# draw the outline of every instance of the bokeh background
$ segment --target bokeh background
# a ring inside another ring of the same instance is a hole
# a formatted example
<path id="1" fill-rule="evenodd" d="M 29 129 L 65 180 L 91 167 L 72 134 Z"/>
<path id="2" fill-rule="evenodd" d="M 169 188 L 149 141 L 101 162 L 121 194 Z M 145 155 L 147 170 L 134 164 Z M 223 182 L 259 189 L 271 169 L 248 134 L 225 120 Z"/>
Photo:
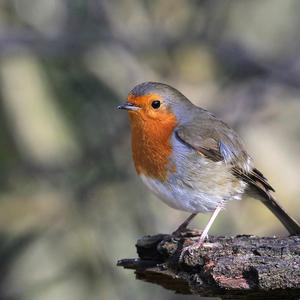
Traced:
<path id="1" fill-rule="evenodd" d="M 124 101 L 129 90 L 138 83 L 149 80 L 168 83 L 178 88 L 195 103 L 212 111 L 232 125 L 242 136 L 259 169 L 269 178 L 286 209 L 299 221 L 300 117 L 300 0 L 207 1 L 135 0 L 113 1 L 103 0 L 0 0 L 0 277 L 0 299 L 10 300 L 153 299 L 189 299 L 149 284 L 136 281 L 132 273 L 116 267 L 117 259 L 136 256 L 134 243 L 141 235 L 172 231 L 188 215 L 167 207 L 148 191 L 135 174 L 130 153 L 130 134 L 126 113 L 116 110 L 116 106 Z M 226 210 L 219 217 L 210 233 L 217 234 L 250 233 L 260 235 L 285 235 L 286 231 L 259 201 L 250 199 L 229 204 Z M 205 225 L 209 216 L 199 215 L 192 225 L 199 228 Z"/>

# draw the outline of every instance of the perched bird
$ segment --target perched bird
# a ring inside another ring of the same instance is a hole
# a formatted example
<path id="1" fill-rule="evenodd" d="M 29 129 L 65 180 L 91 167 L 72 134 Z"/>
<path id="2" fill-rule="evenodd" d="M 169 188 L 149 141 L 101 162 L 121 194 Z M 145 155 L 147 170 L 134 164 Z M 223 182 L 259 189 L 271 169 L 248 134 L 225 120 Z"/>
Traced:
<path id="1" fill-rule="evenodd" d="M 180 233 L 198 213 L 214 212 L 199 239 L 193 247 L 201 246 L 206 237 L 211 226 L 218 214 L 230 200 L 239 200 L 245 195 L 249 195 L 262 201 L 280 221 L 292 235 L 300 233 L 300 225 L 284 211 L 271 194 L 274 190 L 260 171 L 255 168 L 252 160 L 246 151 L 238 134 L 226 124 L 211 113 L 191 103 L 182 93 L 168 85 L 155 82 L 145 82 L 134 87 L 129 94 L 126 102 L 117 108 L 128 110 L 132 135 L 132 152 L 136 171 L 143 181 L 160 199 L 173 208 L 192 213 L 179 227 L 174 233 Z"/>

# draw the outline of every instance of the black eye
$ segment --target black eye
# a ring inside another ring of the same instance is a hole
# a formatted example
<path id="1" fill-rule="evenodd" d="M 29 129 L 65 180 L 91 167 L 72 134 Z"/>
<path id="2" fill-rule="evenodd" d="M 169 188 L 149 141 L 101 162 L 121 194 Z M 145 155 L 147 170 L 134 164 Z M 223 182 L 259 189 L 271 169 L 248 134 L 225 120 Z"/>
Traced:
<path id="1" fill-rule="evenodd" d="M 151 105 L 154 109 L 158 109 L 159 108 L 161 104 L 160 101 L 156 100 L 152 102 Z"/>

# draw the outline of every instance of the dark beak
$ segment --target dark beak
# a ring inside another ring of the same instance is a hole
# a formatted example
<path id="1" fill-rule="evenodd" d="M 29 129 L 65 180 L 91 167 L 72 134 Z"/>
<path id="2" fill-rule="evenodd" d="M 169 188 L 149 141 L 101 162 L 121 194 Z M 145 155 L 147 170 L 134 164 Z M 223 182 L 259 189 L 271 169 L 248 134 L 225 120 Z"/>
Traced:
<path id="1" fill-rule="evenodd" d="M 119 109 L 130 110 L 135 111 L 140 109 L 140 107 L 134 105 L 134 104 L 127 102 L 125 102 L 125 103 L 118 106 L 117 108 Z"/>

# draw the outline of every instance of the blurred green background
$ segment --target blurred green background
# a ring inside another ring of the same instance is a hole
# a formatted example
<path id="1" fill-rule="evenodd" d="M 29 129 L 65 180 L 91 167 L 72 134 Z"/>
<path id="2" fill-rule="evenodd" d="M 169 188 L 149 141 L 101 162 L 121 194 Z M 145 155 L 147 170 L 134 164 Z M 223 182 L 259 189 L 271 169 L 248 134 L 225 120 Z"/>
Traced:
<path id="1" fill-rule="evenodd" d="M 132 273 L 116 267 L 117 259 L 136 256 L 134 243 L 142 235 L 173 231 L 188 215 L 167 207 L 148 191 L 135 174 L 130 153 L 130 133 L 126 114 L 116 110 L 116 106 L 124 101 L 129 90 L 138 83 L 149 80 L 165 82 L 175 86 L 195 103 L 212 111 L 233 126 L 242 136 L 259 169 L 269 178 L 285 208 L 299 220 L 300 118 L 300 0 L 207 1 L 135 0 L 113 1 L 103 0 L 0 0 L 0 243 L 0 299 L 10 300 L 145 299 L 189 299 L 149 284 L 136 281 Z M 251 199 L 231 203 L 216 221 L 211 234 L 251 233 L 261 235 L 286 235 L 286 231 L 261 203 Z M 202 228 L 209 216 L 199 215 L 191 226 Z"/>

